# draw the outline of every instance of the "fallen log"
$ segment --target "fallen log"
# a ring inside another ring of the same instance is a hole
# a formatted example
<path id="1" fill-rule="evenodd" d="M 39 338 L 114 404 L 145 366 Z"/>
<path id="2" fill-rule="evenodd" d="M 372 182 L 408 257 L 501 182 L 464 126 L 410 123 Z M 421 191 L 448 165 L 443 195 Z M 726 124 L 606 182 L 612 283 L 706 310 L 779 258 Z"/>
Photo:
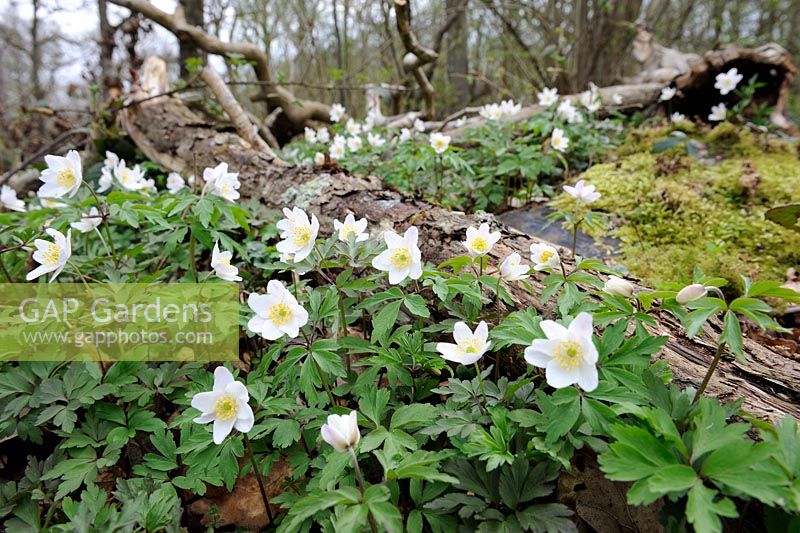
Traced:
<path id="1" fill-rule="evenodd" d="M 673 82 L 678 91 L 671 108 L 688 116 L 697 116 L 706 120 L 712 106 L 723 102 L 729 108 L 741 99 L 736 90 L 724 96 L 714 87 L 716 75 L 734 68 L 744 77 L 739 88 L 754 76 L 764 85 L 755 91 L 754 104 L 765 104 L 772 107 L 770 118 L 775 126 L 782 129 L 789 129 L 793 126 L 784 115 L 792 83 L 797 71 L 789 52 L 776 43 L 770 43 L 754 48 L 749 48 L 736 45 L 728 45 L 706 52 L 701 60 L 693 65 L 690 72 L 677 77 Z"/>
<path id="2" fill-rule="evenodd" d="M 463 253 L 462 241 L 467 227 L 488 221 L 501 229 L 504 238 L 492 250 L 490 261 L 495 264 L 514 251 L 528 257 L 530 245 L 538 240 L 497 222 L 492 215 L 470 215 L 441 208 L 386 188 L 379 177 L 354 175 L 335 168 L 313 168 L 283 163 L 270 152 L 258 150 L 229 129 L 222 130 L 200 118 L 176 98 L 166 96 L 129 107 L 124 110 L 124 124 L 133 139 L 148 157 L 173 171 L 190 171 L 194 164 L 200 167 L 213 166 L 225 160 L 240 176 L 242 197 L 259 199 L 264 205 L 272 208 L 297 205 L 319 216 L 323 228 L 332 228 L 332 220 L 350 212 L 367 218 L 373 228 L 402 230 L 411 224 L 420 229 L 420 247 L 425 260 L 438 263 Z M 729 401 L 744 395 L 746 409 L 756 417 L 775 420 L 788 413 L 800 419 L 800 363 L 750 339 L 744 340 L 747 365 L 728 357 L 721 363 L 706 392 Z M 713 357 L 713 344 L 701 339 L 688 339 L 675 319 L 666 312 L 656 312 L 657 325 L 653 332 L 668 337 L 668 342 L 655 357 L 669 362 L 677 384 L 697 387 Z M 541 311 L 546 309 L 535 295 L 516 287 L 512 293 L 522 309 L 532 306 Z M 715 338 L 721 330 L 721 323 L 713 321 L 706 326 L 706 333 Z M 538 292 L 542 286 L 533 279 L 533 285 Z"/>

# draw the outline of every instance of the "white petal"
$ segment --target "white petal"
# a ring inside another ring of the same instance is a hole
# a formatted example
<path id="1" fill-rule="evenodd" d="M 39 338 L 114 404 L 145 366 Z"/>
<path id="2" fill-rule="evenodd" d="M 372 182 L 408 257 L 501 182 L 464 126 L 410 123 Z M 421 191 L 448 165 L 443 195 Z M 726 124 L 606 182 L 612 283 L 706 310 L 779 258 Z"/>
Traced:
<path id="1" fill-rule="evenodd" d="M 578 378 L 578 370 L 568 370 L 560 366 L 555 360 L 551 360 L 546 367 L 546 380 L 549 385 L 555 388 L 563 388 L 577 382 Z"/>
<path id="2" fill-rule="evenodd" d="M 549 339 L 553 340 L 560 339 L 566 336 L 568 332 L 567 328 L 551 320 L 545 320 L 540 323 L 540 327 L 547 337 Z"/>
<path id="3" fill-rule="evenodd" d="M 389 248 L 395 248 L 402 247 L 405 243 L 404 239 L 396 233 L 392 231 L 386 231 L 383 235 L 386 243 Z"/>
<path id="4" fill-rule="evenodd" d="M 246 403 L 241 406 L 234 424 L 235 429 L 243 433 L 249 432 L 252 428 L 254 424 L 254 414 L 251 407 Z"/>
<path id="5" fill-rule="evenodd" d="M 216 418 L 215 417 L 214 413 L 205 413 L 200 415 L 200 416 L 193 419 L 193 422 L 197 423 L 201 423 L 204 424 L 212 421 Z"/>
<path id="6" fill-rule="evenodd" d="M 197 409 L 203 413 L 212 413 L 215 404 L 220 395 L 219 391 L 213 391 L 209 392 L 202 392 L 194 395 L 191 401 L 191 406 L 196 409 Z"/>
<path id="7" fill-rule="evenodd" d="M 225 390 L 229 384 L 233 383 L 234 379 L 232 374 L 226 367 L 222 366 L 218 366 L 214 372 L 214 383 L 213 390 L 216 392 L 220 392 Z"/>
<path id="8" fill-rule="evenodd" d="M 545 368 L 552 358 L 551 353 L 552 341 L 541 339 L 537 339 L 533 341 L 531 346 L 527 347 L 524 352 L 524 357 L 526 361 L 533 366 L 541 368 Z"/>
<path id="9" fill-rule="evenodd" d="M 439 352 L 444 359 L 455 362 L 460 363 L 462 362 L 462 352 L 456 344 L 440 342 L 436 344 L 436 351 Z"/>
<path id="10" fill-rule="evenodd" d="M 215 418 L 213 425 L 213 442 L 218 445 L 222 443 L 224 440 L 230 433 L 233 428 L 236 419 L 232 418 L 232 419 L 223 421 Z"/>
<path id="11" fill-rule="evenodd" d="M 485 321 L 481 321 L 476 328 L 474 335 L 478 338 L 485 342 L 488 340 L 488 326 Z"/>
<path id="12" fill-rule="evenodd" d="M 58 267 L 54 265 L 41 265 L 26 275 L 26 280 L 30 281 L 50 272 L 54 271 Z"/>
<path id="13" fill-rule="evenodd" d="M 417 247 L 418 241 L 418 228 L 415 226 L 410 226 L 406 231 L 403 237 L 406 243 L 410 247 Z"/>
<path id="14" fill-rule="evenodd" d="M 269 303 L 270 297 L 256 293 L 251 293 L 248 298 L 248 304 L 251 309 L 259 315 L 264 316 L 268 315 L 269 307 Z"/>
<path id="15" fill-rule="evenodd" d="M 454 326 L 453 333 L 453 337 L 456 343 L 460 344 L 471 339 L 473 334 L 469 327 L 462 321 L 458 321 Z"/>
<path id="16" fill-rule="evenodd" d="M 591 337 L 593 332 L 592 323 L 592 316 L 588 313 L 580 312 L 570 324 L 568 330 L 573 335 L 584 338 Z"/>
<path id="17" fill-rule="evenodd" d="M 387 271 L 391 270 L 392 266 L 391 261 L 391 250 L 386 250 L 381 253 L 372 260 L 372 266 L 376 269 L 382 271 Z"/>
<path id="18" fill-rule="evenodd" d="M 402 269 L 395 269 L 393 268 L 389 270 L 389 283 L 395 285 L 400 283 L 408 276 L 410 268 L 406 267 Z"/>
<path id="19" fill-rule="evenodd" d="M 593 391 L 598 385 L 599 381 L 597 368 L 594 364 L 588 365 L 580 365 L 578 369 L 578 376 L 577 383 L 582 390 L 589 392 Z"/>
<path id="20" fill-rule="evenodd" d="M 420 262 L 414 261 L 411 265 L 409 271 L 409 277 L 414 280 L 416 280 L 420 278 L 422 274 L 422 266 Z"/>
<path id="21" fill-rule="evenodd" d="M 247 389 L 245 385 L 238 381 L 234 381 L 224 386 L 225 393 L 234 396 L 242 404 L 246 404 L 249 399 L 249 394 Z"/>

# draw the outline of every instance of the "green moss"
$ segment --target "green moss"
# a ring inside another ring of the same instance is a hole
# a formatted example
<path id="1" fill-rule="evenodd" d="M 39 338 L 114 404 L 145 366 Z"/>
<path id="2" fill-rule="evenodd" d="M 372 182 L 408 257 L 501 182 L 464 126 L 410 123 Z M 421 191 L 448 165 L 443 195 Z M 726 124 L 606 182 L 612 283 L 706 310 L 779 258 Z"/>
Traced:
<path id="1" fill-rule="evenodd" d="M 732 124 L 722 124 L 697 139 L 706 144 L 711 158 L 702 160 L 689 157 L 679 149 L 660 154 L 651 154 L 652 144 L 670 131 L 664 128 L 637 131 L 614 163 L 597 165 L 587 170 L 581 177 L 596 186 L 603 195 L 594 208 L 612 215 L 613 226 L 609 233 L 622 241 L 622 262 L 635 275 L 656 286 L 669 282 L 689 282 L 694 266 L 698 265 L 707 273 L 735 280 L 741 275 L 759 279 L 783 279 L 787 267 L 800 265 L 800 235 L 764 219 L 764 212 L 776 204 L 800 201 L 800 161 L 790 145 L 765 136 L 741 130 Z M 570 200 L 562 196 L 555 203 L 565 208 Z"/>

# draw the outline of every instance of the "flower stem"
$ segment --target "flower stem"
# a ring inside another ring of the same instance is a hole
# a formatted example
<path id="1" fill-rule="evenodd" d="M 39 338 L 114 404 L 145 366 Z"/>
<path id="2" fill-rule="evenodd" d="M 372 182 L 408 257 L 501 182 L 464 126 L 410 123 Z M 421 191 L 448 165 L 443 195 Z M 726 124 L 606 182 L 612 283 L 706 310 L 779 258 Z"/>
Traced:
<path id="1" fill-rule="evenodd" d="M 723 340 L 718 346 L 711 364 L 701 384 L 697 390 L 692 403 L 696 403 L 703 394 L 720 360 L 726 346 L 726 344 Z"/>
<path id="2" fill-rule="evenodd" d="M 263 502 L 265 506 L 267 516 L 269 520 L 269 525 L 274 524 L 274 519 L 271 510 L 264 484 L 263 478 L 254 455 L 250 441 L 246 433 L 243 433 L 244 441 L 250 460 L 254 474 L 256 477 Z"/>
<path id="3" fill-rule="evenodd" d="M 365 486 L 363 476 L 360 469 L 355 451 L 351 446 L 349 452 L 353 462 L 355 474 L 358 486 L 362 496 L 362 501 L 365 494 Z M 375 523 L 370 513 L 369 517 L 369 521 L 370 527 L 373 533 L 377 533 L 377 528 Z"/>
<path id="4" fill-rule="evenodd" d="M 324 388 L 328 396 L 332 406 L 336 405 L 331 389 L 326 376 L 321 367 L 314 357 L 311 353 L 308 354 L 314 363 L 321 380 Z M 310 353 L 310 347 L 309 350 Z"/>
<path id="5" fill-rule="evenodd" d="M 474 364 L 477 375 L 480 385 L 483 398 L 483 405 L 485 409 L 488 409 L 488 403 L 486 393 L 485 386 L 479 365 L 478 365 L 477 360 Z"/>
<path id="6" fill-rule="evenodd" d="M 196 283 L 198 277 L 197 274 L 197 267 L 195 253 L 195 241 L 194 234 L 190 232 L 189 248 L 190 262 L 191 270 L 193 274 L 193 277 Z"/>
<path id="7" fill-rule="evenodd" d="M 111 233 L 109 224 L 108 223 L 108 213 L 102 211 L 102 206 L 103 207 L 98 197 L 92 187 L 87 184 L 89 183 L 83 182 L 93 197 L 98 207 L 101 211 L 102 219 L 107 236 L 111 249 L 110 255 L 117 269 L 119 266 L 119 260 L 117 256 Z"/>
<path id="8" fill-rule="evenodd" d="M 573 228 L 572 254 L 573 259 L 576 255 L 577 236 L 579 227 L 583 219 L 579 219 L 578 221 L 574 223 Z"/>

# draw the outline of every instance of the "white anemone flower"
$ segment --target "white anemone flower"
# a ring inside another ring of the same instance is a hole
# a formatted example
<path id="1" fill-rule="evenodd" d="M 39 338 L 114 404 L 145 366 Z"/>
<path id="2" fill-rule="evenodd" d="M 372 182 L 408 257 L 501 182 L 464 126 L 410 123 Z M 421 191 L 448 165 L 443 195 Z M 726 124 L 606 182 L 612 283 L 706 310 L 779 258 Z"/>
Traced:
<path id="1" fill-rule="evenodd" d="M 521 263 L 521 257 L 519 253 L 514 252 L 504 259 L 499 268 L 499 274 L 501 279 L 508 282 L 520 281 L 529 277 L 529 266 Z"/>
<path id="2" fill-rule="evenodd" d="M 77 222 L 71 223 L 71 227 L 83 233 L 87 233 L 98 227 L 102 222 L 102 217 L 96 206 L 92 207 L 88 213 L 82 213 L 82 218 Z"/>
<path id="3" fill-rule="evenodd" d="M 466 119 L 465 117 L 461 117 L 453 122 L 453 124 L 455 128 L 459 128 L 465 125 L 466 123 Z"/>
<path id="4" fill-rule="evenodd" d="M 400 134 L 398 138 L 400 142 L 405 142 L 411 139 L 412 135 L 412 133 L 410 129 L 406 128 L 402 128 L 400 132 Z"/>
<path id="5" fill-rule="evenodd" d="M 105 166 L 101 170 L 101 175 L 98 180 L 98 184 L 97 193 L 102 193 L 110 189 L 113 185 L 113 176 L 114 168 Z"/>
<path id="6" fill-rule="evenodd" d="M 402 282 L 407 276 L 415 280 L 420 278 L 422 274 L 422 264 L 421 253 L 418 246 L 418 229 L 414 226 L 410 226 L 402 237 L 393 231 L 384 232 L 384 239 L 387 245 L 387 249 L 373 259 L 372 264 L 375 269 L 389 273 L 389 283 L 394 285 Z"/>
<path id="7" fill-rule="evenodd" d="M 634 288 L 633 284 L 626 280 L 617 276 L 611 275 L 606 281 L 603 287 L 603 291 L 609 294 L 626 298 L 630 298 L 634 292 Z"/>
<path id="8" fill-rule="evenodd" d="M 38 191 L 39 197 L 54 198 L 60 198 L 65 196 L 72 197 L 76 194 L 82 183 L 82 165 L 80 157 L 77 151 L 71 149 L 65 157 L 50 155 L 45 155 L 45 161 L 48 168 L 42 171 L 40 178 L 43 184 Z"/>
<path id="9" fill-rule="evenodd" d="M 480 116 L 488 120 L 493 121 L 499 120 L 503 117 L 503 113 L 499 105 L 494 103 L 482 106 L 479 112 Z"/>
<path id="10" fill-rule="evenodd" d="M 455 344 L 440 342 L 436 344 L 436 349 L 445 360 L 451 361 L 465 365 L 471 365 L 477 362 L 491 346 L 491 342 L 487 340 L 489 331 L 486 321 L 481 321 L 473 333 L 465 322 L 458 322 L 454 325 L 453 336 Z"/>
<path id="11" fill-rule="evenodd" d="M 733 68 L 726 72 L 718 74 L 715 79 L 715 83 L 714 87 L 719 90 L 721 95 L 726 95 L 735 90 L 738 85 L 743 79 L 743 75 L 738 73 L 738 68 Z"/>
<path id="12" fill-rule="evenodd" d="M 559 117 L 571 123 L 575 121 L 576 117 L 580 116 L 577 109 L 574 106 L 569 100 L 563 100 L 558 106 L 556 112 Z"/>
<path id="13" fill-rule="evenodd" d="M 131 168 L 127 166 L 124 160 L 121 160 L 114 169 L 114 175 L 122 188 L 129 191 L 138 191 L 143 189 L 147 186 L 145 178 L 145 173 L 138 164 Z"/>
<path id="14" fill-rule="evenodd" d="M 695 283 L 697 284 L 692 284 L 685 287 L 678 292 L 676 296 L 676 301 L 680 304 L 684 305 L 691 302 L 706 296 L 708 289 L 703 284 Z"/>
<path id="15" fill-rule="evenodd" d="M 241 281 L 242 279 L 238 274 L 238 268 L 232 265 L 231 264 L 233 253 L 232 251 L 220 251 L 218 242 L 215 243 L 212 253 L 212 257 L 210 265 L 218 277 L 226 281 L 235 282 Z"/>
<path id="16" fill-rule="evenodd" d="M 303 261 L 311 252 L 315 244 L 319 229 L 319 222 L 316 216 L 312 213 L 310 221 L 305 211 L 296 206 L 291 210 L 287 208 L 282 208 L 285 218 L 279 221 L 276 226 L 281 232 L 281 241 L 277 244 L 276 248 L 278 252 L 292 254 L 295 264 Z"/>
<path id="17" fill-rule="evenodd" d="M 723 103 L 719 103 L 718 105 L 712 106 L 711 111 L 707 120 L 717 122 L 726 120 L 727 116 L 727 106 Z"/>
<path id="18" fill-rule="evenodd" d="M 369 234 L 365 232 L 368 225 L 366 217 L 356 221 L 353 214 L 348 214 L 343 223 L 338 220 L 333 220 L 334 228 L 338 233 L 338 239 L 343 242 L 349 242 L 350 237 L 353 236 L 356 242 L 361 242 L 365 241 L 369 238 Z"/>
<path id="19" fill-rule="evenodd" d="M 370 132 L 367 135 L 368 143 L 373 147 L 378 148 L 384 146 L 386 141 L 381 135 Z"/>
<path id="20" fill-rule="evenodd" d="M 317 166 L 321 166 L 325 164 L 325 154 L 322 152 L 316 152 L 314 156 L 314 164 Z"/>
<path id="21" fill-rule="evenodd" d="M 110 151 L 105 151 L 105 158 L 103 163 L 105 167 L 112 169 L 116 167 L 120 160 L 117 154 Z"/>
<path id="22" fill-rule="evenodd" d="M 309 127 L 305 127 L 304 132 L 304 137 L 305 141 L 312 144 L 317 142 L 317 134 L 315 130 Z"/>
<path id="23" fill-rule="evenodd" d="M 43 208 L 57 208 L 66 207 L 67 204 L 50 199 L 51 198 L 41 197 L 37 192 L 37 196 L 39 199 L 40 203 Z"/>
<path id="24" fill-rule="evenodd" d="M 671 114 L 670 119 L 673 122 L 677 122 L 681 121 L 686 120 L 686 116 L 683 114 L 679 112 L 675 112 Z"/>
<path id="25" fill-rule="evenodd" d="M 327 128 L 321 127 L 323 128 L 318 129 L 316 133 L 316 137 L 318 141 L 323 144 L 327 144 L 330 140 L 330 133 Z"/>
<path id="26" fill-rule="evenodd" d="M 267 287 L 267 294 L 263 295 L 251 293 L 248 298 L 248 305 L 256 314 L 248 321 L 247 329 L 260 335 L 268 340 L 276 340 L 285 335 L 291 338 L 295 338 L 299 335 L 300 329 L 308 323 L 308 312 L 297 301 L 294 296 L 279 280 L 269 280 Z"/>
<path id="27" fill-rule="evenodd" d="M 466 231 L 466 241 L 462 241 L 462 245 L 466 248 L 472 258 L 483 256 L 489 253 L 494 245 L 500 240 L 502 234 L 498 231 L 490 232 L 490 228 L 488 223 L 483 223 L 477 229 L 474 227 L 468 227 Z"/>
<path id="28" fill-rule="evenodd" d="M 598 352 L 593 342 L 592 315 L 581 311 L 567 328 L 551 320 L 543 320 L 540 325 L 547 338 L 534 340 L 531 345 L 525 349 L 524 356 L 528 364 L 544 369 L 547 383 L 554 388 L 562 388 L 575 384 L 585 391 L 593 391 L 598 385 L 598 374 L 596 366 L 598 358 Z"/>
<path id="29" fill-rule="evenodd" d="M 241 185 L 238 179 L 238 173 L 234 173 L 228 172 L 228 164 L 223 162 L 212 168 L 205 168 L 203 174 L 203 179 L 206 183 L 205 188 L 206 192 L 219 196 L 233 203 L 241 197 L 238 191 Z"/>
<path id="30" fill-rule="evenodd" d="M 601 101 L 598 94 L 595 90 L 583 91 L 579 96 L 579 100 L 582 105 L 590 112 L 594 112 L 598 110 L 601 105 Z"/>
<path id="31" fill-rule="evenodd" d="M 353 450 L 360 441 L 360 433 L 357 420 L 357 411 L 353 410 L 349 415 L 340 415 L 332 414 L 327 417 L 327 422 L 321 428 L 321 438 L 339 452 L 345 452 Z"/>
<path id="32" fill-rule="evenodd" d="M 570 196 L 579 201 L 587 204 L 591 204 L 600 198 L 601 194 L 597 192 L 594 185 L 587 185 L 584 180 L 579 180 L 574 186 L 564 185 L 563 188 Z"/>
<path id="33" fill-rule="evenodd" d="M 212 391 L 198 393 L 194 395 L 191 401 L 191 406 L 200 411 L 201 415 L 192 421 L 204 424 L 213 421 L 213 442 L 219 446 L 234 428 L 243 434 L 250 431 L 254 424 L 254 414 L 249 404 L 249 393 L 244 384 L 235 380 L 229 370 L 223 366 L 218 366 L 214 372 L 214 382 Z"/>
<path id="34" fill-rule="evenodd" d="M 537 95 L 539 105 L 545 107 L 550 107 L 558 101 L 558 92 L 557 88 L 549 88 L 545 87 Z"/>
<path id="35" fill-rule="evenodd" d="M 421 133 L 425 131 L 425 126 L 424 122 L 420 119 L 418 118 L 417 120 L 416 118 L 413 124 L 413 129 Z"/>
<path id="36" fill-rule="evenodd" d="M 168 190 L 171 194 L 177 194 L 178 192 L 186 187 L 185 181 L 181 175 L 175 172 L 171 172 L 168 176 L 166 181 L 166 185 Z"/>
<path id="37" fill-rule="evenodd" d="M 333 143 L 330 148 L 329 152 L 331 159 L 336 160 L 342 159 L 346 154 L 346 148 L 344 143 Z"/>
<path id="38" fill-rule="evenodd" d="M 531 244 L 530 250 L 531 254 L 531 260 L 534 264 L 534 270 L 539 271 L 545 270 L 557 267 L 560 263 L 560 257 L 557 250 L 552 246 L 542 243 Z"/>
<path id="39" fill-rule="evenodd" d="M 330 114 L 330 119 L 332 123 L 337 123 L 346 115 L 346 110 L 344 106 L 338 103 L 331 105 Z"/>
<path id="40" fill-rule="evenodd" d="M 0 206 L 4 207 L 10 210 L 21 212 L 25 212 L 25 202 L 17 197 L 16 191 L 7 185 L 3 185 L 0 188 Z"/>
<path id="41" fill-rule="evenodd" d="M 521 104 L 517 103 L 510 99 L 501 102 L 498 107 L 499 107 L 500 112 L 503 117 L 509 117 L 513 116 L 517 114 L 521 111 Z"/>
<path id="42" fill-rule="evenodd" d="M 346 122 L 345 129 L 351 136 L 355 136 L 361 133 L 361 125 L 352 118 Z"/>
<path id="43" fill-rule="evenodd" d="M 569 146 L 569 138 L 565 136 L 563 130 L 559 128 L 555 128 L 551 135 L 551 140 L 550 140 L 552 148 L 559 152 L 566 152 Z"/>
<path id="44" fill-rule="evenodd" d="M 347 146 L 350 151 L 355 152 L 359 150 L 363 147 L 363 143 L 361 137 L 357 136 L 354 136 L 347 139 Z"/>
<path id="45" fill-rule="evenodd" d="M 30 281 L 48 273 L 54 272 L 49 281 L 52 282 L 61 273 L 71 255 L 71 229 L 67 231 L 66 236 L 59 231 L 53 228 L 47 228 L 46 233 L 52 237 L 55 242 L 49 242 L 38 238 L 34 242 L 36 249 L 33 254 L 33 259 L 41 265 L 27 274 L 26 280 Z"/>
<path id="46" fill-rule="evenodd" d="M 623 96 L 617 93 L 612 94 L 612 101 L 613 101 L 615 105 L 622 105 L 624 101 Z"/>
<path id="47" fill-rule="evenodd" d="M 659 96 L 659 101 L 668 101 L 672 99 L 677 93 L 677 89 L 673 87 L 663 87 Z"/>
<path id="48" fill-rule="evenodd" d="M 448 148 L 451 140 L 451 137 L 438 132 L 430 133 L 429 141 L 431 146 L 436 154 L 441 154 L 445 152 Z"/>

